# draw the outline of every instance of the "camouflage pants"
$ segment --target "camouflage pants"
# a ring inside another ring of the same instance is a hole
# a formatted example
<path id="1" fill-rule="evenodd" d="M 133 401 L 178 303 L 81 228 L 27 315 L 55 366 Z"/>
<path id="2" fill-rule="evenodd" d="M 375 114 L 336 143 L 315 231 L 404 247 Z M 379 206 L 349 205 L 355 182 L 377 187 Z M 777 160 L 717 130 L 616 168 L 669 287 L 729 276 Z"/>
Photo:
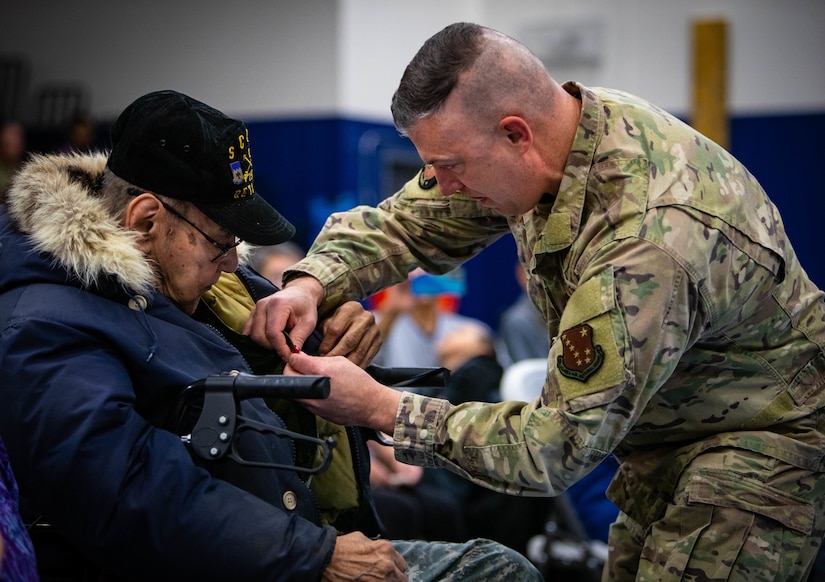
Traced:
<path id="1" fill-rule="evenodd" d="M 407 562 L 407 574 L 409 582 L 462 581 L 471 582 L 496 581 L 542 582 L 543 578 L 536 568 L 523 556 L 514 550 L 493 541 L 482 539 L 477 539 L 462 543 L 408 541 L 392 541 L 394 546 Z"/>
<path id="2" fill-rule="evenodd" d="M 743 582 L 786 581 L 806 581 L 825 532 L 825 474 L 811 472 L 756 453 L 739 450 L 721 450 L 703 454 L 691 463 L 680 478 L 672 500 L 661 519 L 645 527 L 623 514 L 611 528 L 609 542 L 610 554 L 602 580 L 621 581 L 739 581 Z"/>

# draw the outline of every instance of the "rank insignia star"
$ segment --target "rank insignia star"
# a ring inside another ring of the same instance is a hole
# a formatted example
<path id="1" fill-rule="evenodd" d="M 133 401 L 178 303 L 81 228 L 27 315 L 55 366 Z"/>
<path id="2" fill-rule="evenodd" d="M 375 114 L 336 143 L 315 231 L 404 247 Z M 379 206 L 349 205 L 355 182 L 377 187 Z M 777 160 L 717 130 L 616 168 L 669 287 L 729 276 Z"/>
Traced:
<path id="1" fill-rule="evenodd" d="M 418 181 L 419 187 L 424 190 L 432 189 L 437 183 L 436 177 L 432 163 L 424 165 L 419 174 Z"/>
<path id="2" fill-rule="evenodd" d="M 584 382 L 600 368 L 604 361 L 604 352 L 601 346 L 594 344 L 593 330 L 591 326 L 586 324 L 582 324 L 569 329 L 562 333 L 561 338 L 563 354 L 557 358 L 557 366 L 560 373 L 565 377 Z"/>

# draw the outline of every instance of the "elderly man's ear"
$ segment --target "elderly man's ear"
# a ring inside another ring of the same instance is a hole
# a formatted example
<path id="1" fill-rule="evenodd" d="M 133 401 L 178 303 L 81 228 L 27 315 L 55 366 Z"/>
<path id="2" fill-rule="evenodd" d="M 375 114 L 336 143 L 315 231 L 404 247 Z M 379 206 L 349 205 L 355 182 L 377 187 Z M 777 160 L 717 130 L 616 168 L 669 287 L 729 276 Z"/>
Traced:
<path id="1" fill-rule="evenodd" d="M 144 242 L 148 242 L 156 231 L 157 225 L 157 217 L 158 213 L 162 207 L 160 200 L 150 193 L 143 193 L 131 200 L 126 209 L 124 216 L 124 226 L 129 230 L 136 231 L 142 235 L 137 239 L 139 245 Z"/>

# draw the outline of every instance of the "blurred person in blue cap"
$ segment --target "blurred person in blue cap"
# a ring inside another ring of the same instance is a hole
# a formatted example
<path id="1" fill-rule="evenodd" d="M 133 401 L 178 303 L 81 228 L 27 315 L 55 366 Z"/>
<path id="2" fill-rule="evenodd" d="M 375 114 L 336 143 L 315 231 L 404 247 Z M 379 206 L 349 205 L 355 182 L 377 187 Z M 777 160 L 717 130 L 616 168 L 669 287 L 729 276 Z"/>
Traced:
<path id="1" fill-rule="evenodd" d="M 438 349 L 438 344 L 447 334 L 469 323 L 482 327 L 492 338 L 493 332 L 484 322 L 456 313 L 457 303 L 466 291 L 466 280 L 462 268 L 444 275 L 433 275 L 417 269 L 410 273 L 408 280 L 394 286 L 385 292 L 375 312 L 384 341 L 373 363 L 379 365 L 393 367 L 436 367 L 441 365 Z"/>

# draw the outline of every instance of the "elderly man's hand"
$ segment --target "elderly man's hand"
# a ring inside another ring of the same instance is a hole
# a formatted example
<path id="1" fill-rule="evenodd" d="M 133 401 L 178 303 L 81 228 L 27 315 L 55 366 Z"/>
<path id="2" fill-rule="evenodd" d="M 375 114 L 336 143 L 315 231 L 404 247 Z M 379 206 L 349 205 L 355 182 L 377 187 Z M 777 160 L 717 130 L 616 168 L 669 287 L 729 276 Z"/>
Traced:
<path id="1" fill-rule="evenodd" d="M 322 578 L 323 582 L 340 582 L 356 580 L 367 582 L 371 581 L 380 582 L 387 581 L 394 582 L 407 580 L 406 571 L 406 562 L 389 541 L 383 540 L 371 540 L 359 532 L 353 532 L 338 537 L 331 561 L 327 567 Z"/>
<path id="2" fill-rule="evenodd" d="M 282 290 L 258 301 L 246 322 L 243 333 L 261 345 L 275 350 L 285 361 L 292 352 L 285 339 L 284 330 L 288 331 L 292 343 L 299 349 L 314 330 L 318 320 L 317 308 L 323 295 L 323 289 L 316 279 L 306 276 L 293 280 Z M 320 323 L 323 337 L 319 350 L 321 355 L 345 357 L 364 368 L 373 360 L 381 345 L 381 335 L 373 314 L 364 309 L 359 302 L 351 301 L 338 307 L 333 314 Z"/>
<path id="3" fill-rule="evenodd" d="M 329 356 L 343 356 L 363 368 L 369 364 L 377 353 L 381 345 L 381 335 L 373 314 L 357 302 L 351 301 L 342 305 L 328 318 L 322 321 L 321 326 L 323 334 L 323 340 L 319 349 L 320 355 Z"/>

